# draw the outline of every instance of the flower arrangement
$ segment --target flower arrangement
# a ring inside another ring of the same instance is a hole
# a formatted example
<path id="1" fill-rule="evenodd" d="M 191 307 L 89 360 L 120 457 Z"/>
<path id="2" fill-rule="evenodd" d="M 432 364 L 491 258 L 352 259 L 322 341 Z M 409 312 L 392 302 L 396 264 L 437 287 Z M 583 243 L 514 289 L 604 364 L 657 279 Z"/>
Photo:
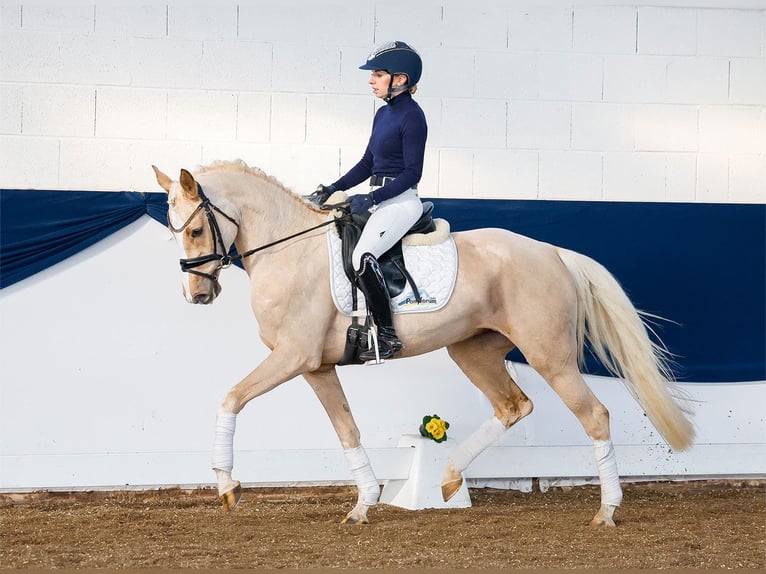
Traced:
<path id="1" fill-rule="evenodd" d="M 421 436 L 431 439 L 438 443 L 445 441 L 447 437 L 446 431 L 450 426 L 448 422 L 440 418 L 437 414 L 430 416 L 424 416 L 419 429 Z"/>

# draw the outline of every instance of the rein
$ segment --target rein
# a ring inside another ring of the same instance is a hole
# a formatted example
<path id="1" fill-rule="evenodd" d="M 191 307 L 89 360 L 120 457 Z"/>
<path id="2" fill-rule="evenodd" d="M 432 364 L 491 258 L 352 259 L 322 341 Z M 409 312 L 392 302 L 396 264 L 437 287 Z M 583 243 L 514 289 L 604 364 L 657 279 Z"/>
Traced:
<path id="1" fill-rule="evenodd" d="M 204 193 L 199 183 L 197 183 L 197 191 L 202 201 L 183 224 L 177 228 L 168 221 L 168 226 L 174 233 L 179 233 L 186 229 L 196 215 L 203 209 L 208 220 L 213 239 L 215 251 L 211 254 L 179 260 L 182 272 L 194 274 L 208 279 L 216 283 L 221 269 L 227 268 L 236 262 L 251 256 L 256 253 L 318 229 L 335 223 L 335 219 L 329 220 L 317 225 L 247 251 L 244 253 L 233 256 L 228 255 L 218 223 L 213 211 L 219 213 L 239 229 L 239 223 L 212 203 Z M 213 261 L 219 263 L 213 273 L 206 273 L 196 270 L 195 268 Z M 218 247 L 222 249 L 218 254 Z"/>

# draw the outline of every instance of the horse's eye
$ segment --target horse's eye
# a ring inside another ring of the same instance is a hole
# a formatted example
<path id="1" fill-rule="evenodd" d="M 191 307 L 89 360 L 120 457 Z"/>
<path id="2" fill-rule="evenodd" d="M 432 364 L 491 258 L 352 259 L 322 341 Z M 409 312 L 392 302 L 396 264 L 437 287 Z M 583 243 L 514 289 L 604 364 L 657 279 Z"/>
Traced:
<path id="1" fill-rule="evenodd" d="M 203 231 L 202 227 L 198 227 L 193 229 L 190 234 L 192 238 L 197 238 L 201 236 L 203 232 Z"/>

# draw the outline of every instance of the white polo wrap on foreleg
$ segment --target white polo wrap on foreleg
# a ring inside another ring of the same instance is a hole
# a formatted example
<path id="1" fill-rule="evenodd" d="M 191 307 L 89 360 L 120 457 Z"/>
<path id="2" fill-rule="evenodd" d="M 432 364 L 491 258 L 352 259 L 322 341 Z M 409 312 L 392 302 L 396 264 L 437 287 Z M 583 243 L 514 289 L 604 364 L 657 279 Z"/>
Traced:
<path id="1" fill-rule="evenodd" d="M 375 476 L 364 448 L 360 445 L 359 447 L 344 450 L 346 461 L 359 492 L 359 501 L 368 506 L 374 506 L 378 501 L 380 494 L 380 486 Z"/>
<path id="2" fill-rule="evenodd" d="M 212 468 L 231 472 L 233 465 L 233 441 L 236 424 L 236 414 L 219 411 L 216 418 L 215 433 L 212 462 Z"/>
<path id="3" fill-rule="evenodd" d="M 488 447 L 504 435 L 507 429 L 505 425 L 496 417 L 493 416 L 482 424 L 478 429 L 456 447 L 454 451 L 450 454 L 449 459 L 454 469 L 459 472 L 463 472 L 476 457 Z"/>
<path id="4" fill-rule="evenodd" d="M 622 490 L 620 484 L 614 447 L 611 440 L 594 440 L 594 445 L 595 455 L 601 488 L 601 503 L 613 506 L 619 506 L 622 499 Z"/>

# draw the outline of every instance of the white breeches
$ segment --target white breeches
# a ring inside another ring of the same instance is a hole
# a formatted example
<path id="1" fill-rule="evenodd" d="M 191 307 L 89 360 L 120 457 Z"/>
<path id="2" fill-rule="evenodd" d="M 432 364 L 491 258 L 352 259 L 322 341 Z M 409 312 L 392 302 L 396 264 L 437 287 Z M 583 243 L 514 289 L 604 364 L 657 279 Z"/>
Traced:
<path id="1" fill-rule="evenodd" d="M 423 213 L 423 208 L 416 189 L 411 188 L 398 195 L 377 205 L 364 228 L 360 238 L 352 256 L 352 262 L 355 270 L 359 271 L 362 255 L 369 253 L 378 258 L 391 248 L 417 221 Z"/>

